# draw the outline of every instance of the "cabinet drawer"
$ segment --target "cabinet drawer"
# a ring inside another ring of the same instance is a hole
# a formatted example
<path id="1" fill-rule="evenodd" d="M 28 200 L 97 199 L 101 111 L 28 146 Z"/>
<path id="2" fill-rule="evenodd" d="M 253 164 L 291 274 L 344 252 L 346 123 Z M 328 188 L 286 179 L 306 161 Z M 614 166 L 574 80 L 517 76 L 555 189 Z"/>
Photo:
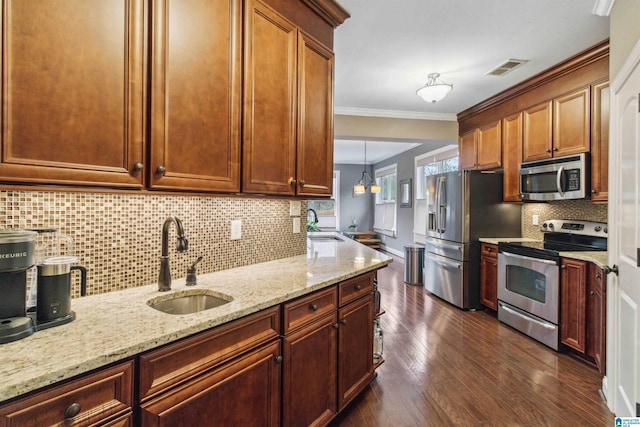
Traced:
<path id="1" fill-rule="evenodd" d="M 284 335 L 298 328 L 308 324 L 337 309 L 337 287 L 333 286 L 328 289 L 319 291 L 289 303 L 284 304 L 284 309 L 283 313 L 284 321 Z"/>
<path id="2" fill-rule="evenodd" d="M 373 292 L 373 288 L 375 272 L 370 272 L 345 281 L 339 284 L 339 306 L 341 307 L 352 301 L 353 301 L 368 293 Z"/>
<path id="3" fill-rule="evenodd" d="M 131 410 L 133 403 L 133 361 L 129 361 L 80 378 L 4 406 L 0 408 L 0 426 L 37 427 L 55 425 L 89 426 L 100 423 L 117 415 L 124 415 Z"/>
<path id="4" fill-rule="evenodd" d="M 279 336 L 280 332 L 280 313 L 279 306 L 277 306 L 237 320 L 208 331 L 163 347 L 140 356 L 140 400 L 144 401 L 167 388 L 183 382 L 206 370 Z"/>
<path id="5" fill-rule="evenodd" d="M 497 258 L 498 250 L 498 249 L 497 245 L 483 243 L 481 246 L 481 256 L 493 258 Z"/>

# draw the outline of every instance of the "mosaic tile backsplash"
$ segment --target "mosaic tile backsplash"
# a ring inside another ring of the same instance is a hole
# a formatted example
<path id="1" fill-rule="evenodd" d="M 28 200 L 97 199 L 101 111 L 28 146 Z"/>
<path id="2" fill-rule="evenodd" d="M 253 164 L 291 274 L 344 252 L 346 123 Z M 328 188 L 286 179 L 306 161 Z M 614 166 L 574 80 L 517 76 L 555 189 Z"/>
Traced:
<path id="1" fill-rule="evenodd" d="M 172 278 L 185 278 L 187 269 L 201 254 L 204 258 L 198 265 L 198 273 L 206 273 L 299 255 L 306 253 L 306 229 L 302 227 L 301 233 L 293 233 L 293 218 L 289 216 L 289 201 L 276 199 L 138 194 L 119 194 L 7 191 L 0 191 L 0 228 L 58 228 L 57 234 L 72 237 L 74 244 L 74 254 L 80 258 L 78 264 L 87 267 L 87 294 L 96 294 L 156 283 L 158 279 L 162 224 L 168 216 L 175 215 L 183 222 L 190 249 L 185 253 L 176 253 L 176 233 L 174 225 L 170 227 L 169 249 Z M 231 220 L 242 220 L 242 239 L 230 240 Z M 72 292 L 74 297 L 79 296 L 79 281 L 75 277 Z M 306 202 L 303 202 L 302 212 L 306 212 Z"/>
<path id="2" fill-rule="evenodd" d="M 563 201 L 544 203 L 525 203 L 523 206 L 523 237 L 539 239 L 543 239 L 543 234 L 540 230 L 540 225 L 546 220 L 554 219 L 575 220 L 579 220 L 601 222 L 607 222 L 608 215 L 607 210 L 608 206 L 605 204 L 594 204 L 585 200 L 571 200 L 569 201 Z M 533 215 L 539 215 L 539 225 L 532 225 L 532 219 Z"/>

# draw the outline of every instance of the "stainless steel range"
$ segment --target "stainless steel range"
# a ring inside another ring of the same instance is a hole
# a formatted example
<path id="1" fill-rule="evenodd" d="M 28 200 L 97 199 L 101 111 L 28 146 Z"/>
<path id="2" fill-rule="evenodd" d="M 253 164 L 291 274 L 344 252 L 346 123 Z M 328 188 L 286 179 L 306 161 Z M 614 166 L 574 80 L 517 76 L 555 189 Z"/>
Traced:
<path id="1" fill-rule="evenodd" d="M 544 233 L 544 242 L 500 242 L 498 246 L 498 319 L 552 348 L 558 351 L 559 343 L 560 259 L 560 252 L 603 251 L 607 249 L 607 223 L 578 221 L 550 220 L 544 222 L 541 229 Z"/>

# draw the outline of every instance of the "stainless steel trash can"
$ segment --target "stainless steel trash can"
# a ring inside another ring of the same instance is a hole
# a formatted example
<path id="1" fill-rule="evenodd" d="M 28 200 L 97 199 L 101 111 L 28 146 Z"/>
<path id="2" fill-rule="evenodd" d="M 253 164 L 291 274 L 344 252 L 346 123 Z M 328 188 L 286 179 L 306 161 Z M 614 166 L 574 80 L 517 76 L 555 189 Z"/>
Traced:
<path id="1" fill-rule="evenodd" d="M 424 263 L 425 247 L 417 244 L 404 246 L 404 283 L 412 285 L 424 285 L 423 271 Z"/>

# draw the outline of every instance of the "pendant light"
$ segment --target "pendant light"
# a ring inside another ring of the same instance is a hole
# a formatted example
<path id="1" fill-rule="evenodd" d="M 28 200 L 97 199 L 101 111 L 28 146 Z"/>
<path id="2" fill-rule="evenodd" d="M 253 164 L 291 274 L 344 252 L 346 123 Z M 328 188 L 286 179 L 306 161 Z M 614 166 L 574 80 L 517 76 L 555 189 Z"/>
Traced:
<path id="1" fill-rule="evenodd" d="M 453 85 L 438 81 L 439 73 L 432 73 L 428 75 L 428 80 L 424 87 L 421 88 L 416 91 L 417 95 L 419 96 L 426 102 L 434 103 L 443 99 L 452 89 Z"/>
<path id="2" fill-rule="evenodd" d="M 381 186 L 377 185 L 366 170 L 367 163 L 366 158 L 366 145 L 367 143 L 365 139 L 364 144 L 364 166 L 361 178 L 353 187 L 353 197 L 356 197 L 365 193 L 368 187 L 372 193 L 379 193 L 381 190 Z"/>

